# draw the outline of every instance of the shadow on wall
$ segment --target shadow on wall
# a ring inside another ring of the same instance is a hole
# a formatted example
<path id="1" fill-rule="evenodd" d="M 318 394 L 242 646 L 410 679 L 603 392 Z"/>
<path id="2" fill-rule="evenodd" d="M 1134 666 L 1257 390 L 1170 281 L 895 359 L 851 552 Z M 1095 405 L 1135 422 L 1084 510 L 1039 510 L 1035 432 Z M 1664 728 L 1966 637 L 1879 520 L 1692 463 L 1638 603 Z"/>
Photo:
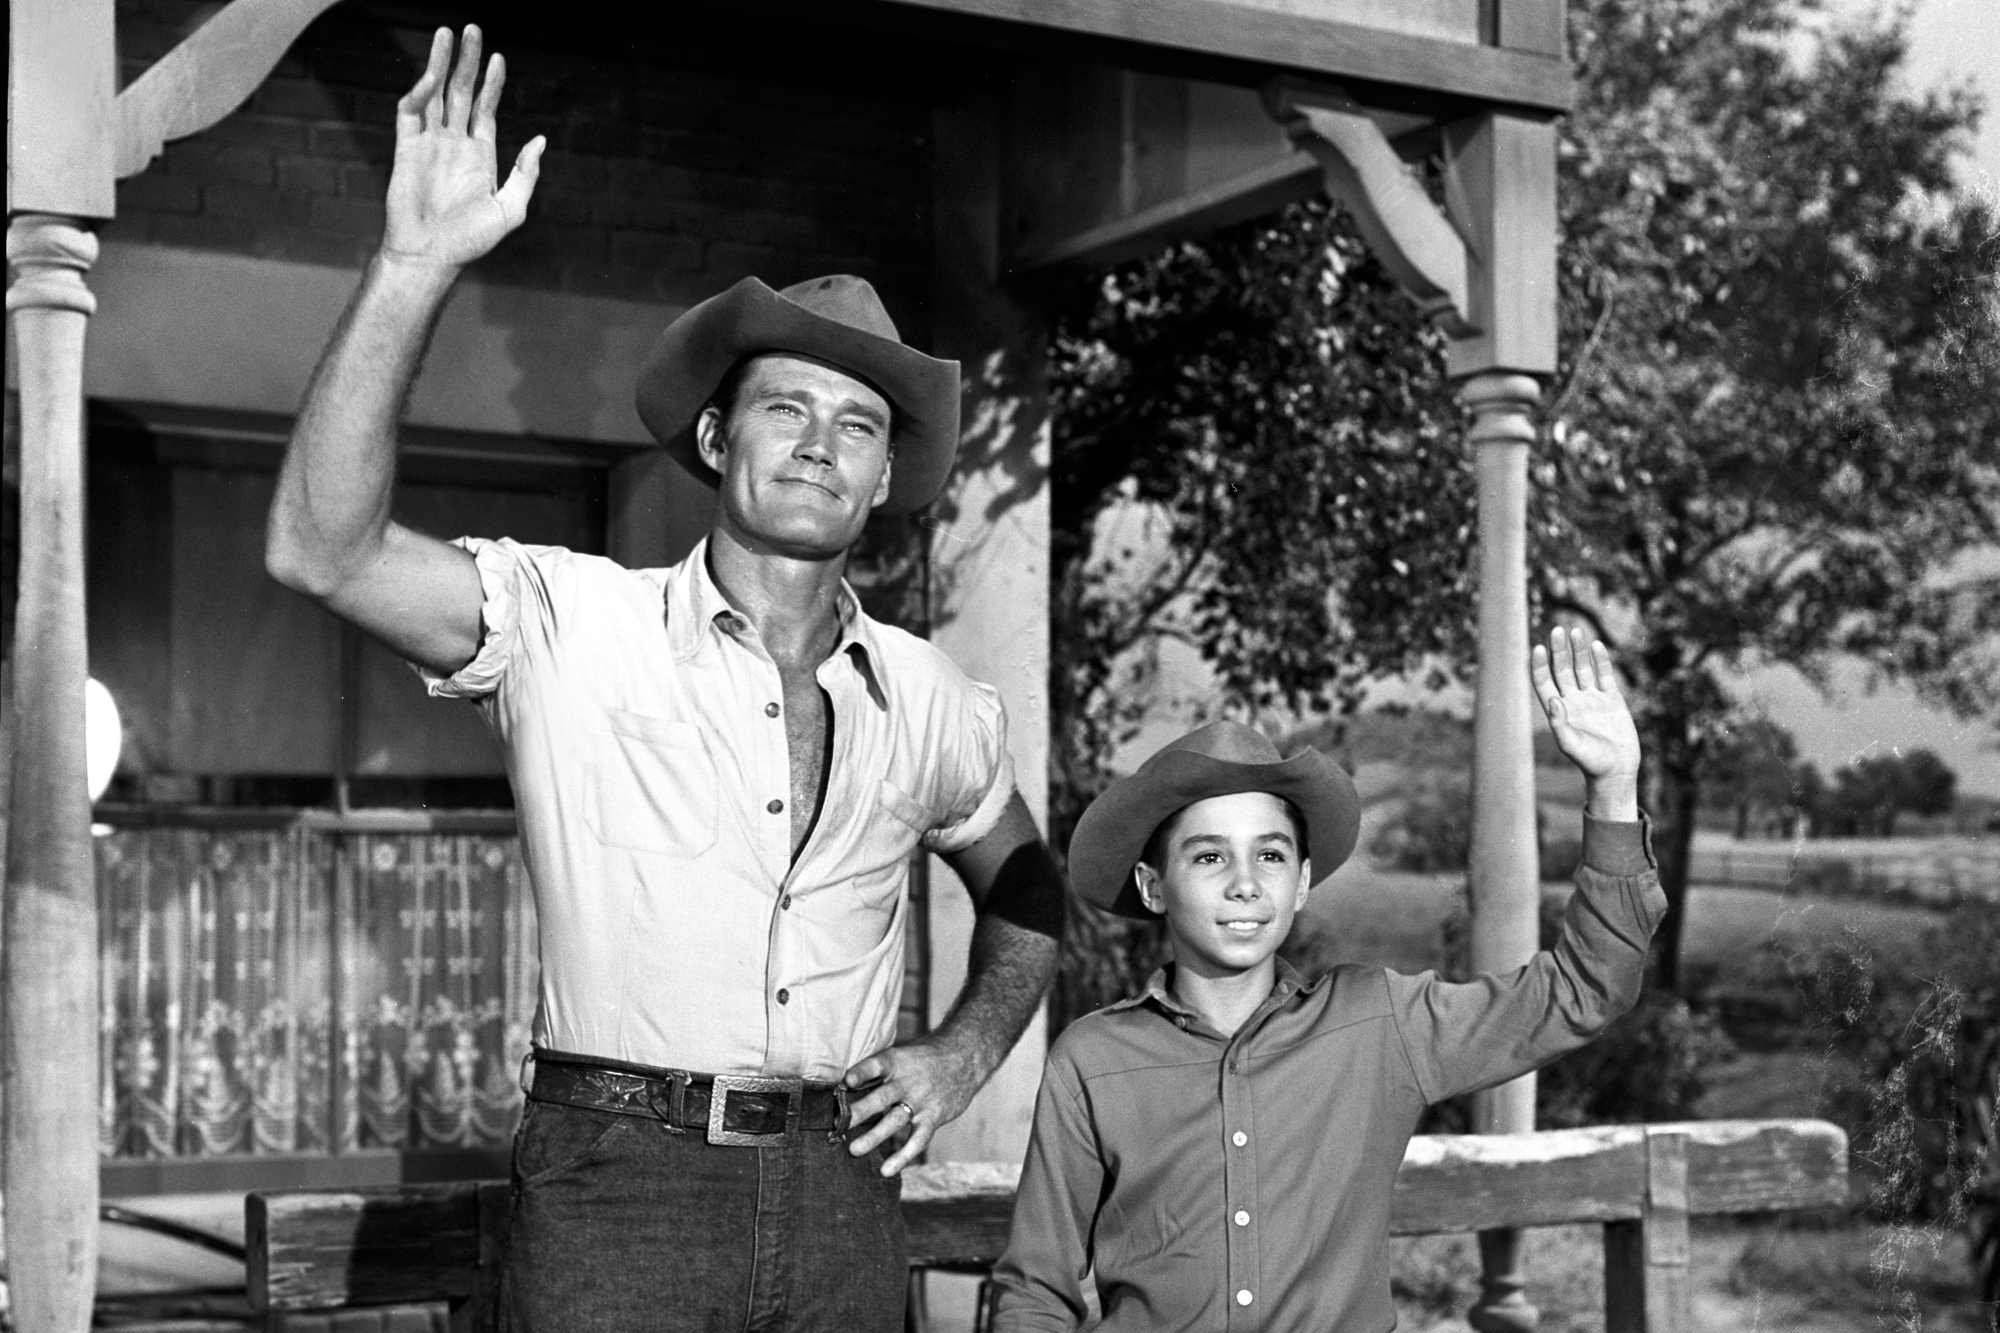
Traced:
<path id="1" fill-rule="evenodd" d="M 646 439 L 633 404 L 638 366 L 652 339 L 677 309 L 665 307 L 656 314 L 641 304 L 598 299 L 557 305 L 538 289 L 487 284 L 477 289 L 477 320 L 496 333 L 505 354 L 504 367 L 493 367 L 491 378 L 496 387 L 504 382 L 507 400 L 523 434 L 558 439 L 593 438 Z M 549 316 L 558 308 L 575 314 L 559 321 Z"/>
<path id="2" fill-rule="evenodd" d="M 1040 337 L 1022 337 L 1006 348 L 989 352 L 980 360 L 976 374 L 967 378 L 963 392 L 961 444 L 951 486 L 919 521 L 932 533 L 931 604 L 934 630 L 950 626 L 966 589 L 983 584 L 994 562 L 1018 558 L 1023 552 L 1011 542 L 993 540 L 998 531 L 1012 522 L 1016 510 L 1043 494 L 1049 482 L 1045 364 Z M 1027 549 L 1046 566 L 1045 538 L 1030 541 Z"/>

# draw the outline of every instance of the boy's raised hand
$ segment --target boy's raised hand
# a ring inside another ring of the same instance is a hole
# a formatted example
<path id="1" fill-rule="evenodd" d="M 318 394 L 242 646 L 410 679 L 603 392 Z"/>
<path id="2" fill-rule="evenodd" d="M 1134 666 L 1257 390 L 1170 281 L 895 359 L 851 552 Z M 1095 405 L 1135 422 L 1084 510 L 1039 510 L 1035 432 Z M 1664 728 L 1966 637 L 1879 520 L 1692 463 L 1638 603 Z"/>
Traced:
<path id="1" fill-rule="evenodd" d="M 538 176 L 545 139 L 538 135 L 523 146 L 504 183 L 497 183 L 496 110 L 505 79 L 505 61 L 494 54 L 476 91 L 482 35 L 476 26 L 466 26 L 454 65 L 451 30 L 437 30 L 423 76 L 397 104 L 395 155 L 387 193 L 383 256 L 398 261 L 455 270 L 482 256 L 522 222 Z"/>
<path id="2" fill-rule="evenodd" d="M 1620 688 L 1610 653 L 1601 642 L 1587 639 L 1581 631 L 1552 630 L 1548 647 L 1534 647 L 1531 668 L 1533 684 L 1560 749 L 1586 776 L 1588 809 L 1596 818 L 1637 819 L 1637 784 L 1641 751 L 1636 725 Z"/>

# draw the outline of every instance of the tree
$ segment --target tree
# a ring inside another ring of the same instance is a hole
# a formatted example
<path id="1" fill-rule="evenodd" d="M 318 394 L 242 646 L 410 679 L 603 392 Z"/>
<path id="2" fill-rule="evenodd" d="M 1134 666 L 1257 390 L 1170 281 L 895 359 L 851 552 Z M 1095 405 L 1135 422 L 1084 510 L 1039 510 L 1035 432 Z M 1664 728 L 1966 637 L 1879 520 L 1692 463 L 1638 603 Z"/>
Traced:
<path id="1" fill-rule="evenodd" d="M 1905 754 L 1894 752 L 1866 756 L 1836 770 L 1830 802 L 1830 817 L 1835 833 L 1894 837 L 1897 818 L 1901 813 L 1936 815 L 1948 813 L 1955 803 L 1957 775 L 1932 750 L 1918 749 Z"/>
<path id="2" fill-rule="evenodd" d="M 1892 756 L 1868 755 L 1835 770 L 1829 802 L 1829 822 L 1835 836 L 1885 836 L 1893 826 L 1898 767 Z"/>
<path id="3" fill-rule="evenodd" d="M 1924 747 L 1901 754 L 1895 793 L 1895 810 L 1923 817 L 1933 817 L 1950 813 L 1955 806 L 1957 774 L 1935 752 Z"/>
<path id="4" fill-rule="evenodd" d="M 1265 710 L 1306 711 L 1348 703 L 1368 675 L 1417 673 L 1467 654 L 1471 480 L 1463 464 L 1455 409 L 1440 392 L 1442 345 L 1369 256 L 1345 216 L 1319 201 L 1120 268 L 1073 291 L 1053 338 L 1051 839 L 1061 847 L 1154 697 L 1149 687 L 1164 645 L 1190 644 L 1217 676 L 1227 708 L 1251 717 Z M 1159 956 L 1159 932 L 1076 912 L 1054 1001 L 1058 1024 L 1128 991 Z"/>
<path id="5" fill-rule="evenodd" d="M 1753 816 L 1782 818 L 1793 799 L 1794 765 L 1797 759 L 1796 741 L 1788 730 L 1766 717 L 1750 716 L 1725 722 L 1702 765 L 1700 775 L 1705 785 L 1718 792 L 1734 814 L 1734 836 L 1740 839 L 1748 836 Z"/>
<path id="6" fill-rule="evenodd" d="M 1537 457 L 1532 568 L 1543 608 L 1589 622 L 1613 645 L 1635 682 L 1648 751 L 1647 799 L 1670 903 L 1684 903 L 1692 823 L 1704 765 L 1725 738 L 1727 668 L 1788 662 L 1817 685 L 1840 654 L 1854 654 L 1968 716 L 1994 707 L 2000 579 L 1954 557 L 2000 540 L 2000 247 L 1991 210 L 1954 189 L 1949 168 L 1979 113 L 1969 92 L 1909 97 L 1895 86 L 1906 43 L 1901 20 L 1809 41 L 1805 0 L 1593 0 L 1571 10 L 1579 103 L 1563 129 L 1561 292 L 1566 357 L 1546 446 Z M 1663 982 L 1677 987 L 1681 912 L 1665 927 Z"/>
<path id="7" fill-rule="evenodd" d="M 1970 93 L 1908 96 L 1895 85 L 1905 46 L 1901 23 L 1815 35 L 1812 0 L 1583 0 L 1570 11 L 1578 103 L 1562 127 L 1560 296 L 1564 355 L 1532 475 L 1529 560 L 1536 618 L 1584 622 L 1611 645 L 1628 677 L 1647 743 L 1646 800 L 1670 905 L 1681 907 L 1703 770 L 1730 733 L 1732 669 L 1785 662 L 1818 685 L 1845 653 L 1969 716 L 2000 704 L 2000 578 L 1958 555 L 2000 542 L 2000 240 L 1992 211 L 1953 188 L 1949 164 L 1979 116 Z M 1365 675 L 1465 673 L 1472 646 L 1471 493 L 1434 339 L 1365 256 L 1338 213 L 1317 205 L 1115 270 L 1080 292 L 1055 341 L 1052 834 L 1062 842 L 1146 700 L 1147 667 L 1165 640 L 1192 644 L 1238 711 L 1351 704 Z M 1139 970 L 1094 917 L 1080 921 L 1058 995 L 1058 1019 L 1100 1000 L 1111 969 Z M 1661 939 L 1661 980 L 1677 990 L 1683 911 L 1672 911 Z"/>
<path id="8" fill-rule="evenodd" d="M 1791 768 L 1791 800 L 1785 811 L 1783 833 L 1788 838 L 1799 832 L 1798 823 L 1802 820 L 1804 825 L 1803 834 L 1807 837 L 1825 836 L 1828 831 L 1829 788 L 1826 780 L 1815 765 L 1808 761 L 1800 761 Z"/>

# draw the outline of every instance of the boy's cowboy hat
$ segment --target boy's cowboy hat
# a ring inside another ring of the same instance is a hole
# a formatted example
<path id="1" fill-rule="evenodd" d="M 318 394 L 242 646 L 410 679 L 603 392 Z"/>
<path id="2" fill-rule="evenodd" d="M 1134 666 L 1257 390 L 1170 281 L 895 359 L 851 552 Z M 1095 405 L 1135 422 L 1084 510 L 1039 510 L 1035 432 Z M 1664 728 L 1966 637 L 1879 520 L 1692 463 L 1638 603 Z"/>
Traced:
<path id="1" fill-rule="evenodd" d="M 1273 743 L 1255 729 L 1230 721 L 1215 721 L 1163 747 L 1130 775 L 1111 783 L 1086 809 L 1073 833 L 1067 866 L 1074 891 L 1096 906 L 1127 917 L 1152 918 L 1139 896 L 1132 870 L 1157 828 L 1179 809 L 1205 798 L 1243 792 L 1266 792 L 1290 801 L 1304 817 L 1308 856 L 1315 879 L 1323 879 L 1349 856 L 1357 840 L 1360 804 L 1351 777 L 1335 763 L 1311 748 L 1282 759 Z"/>
<path id="2" fill-rule="evenodd" d="M 933 358 L 906 345 L 870 283 L 851 275 L 833 275 L 804 281 L 777 292 L 753 276 L 690 308 L 665 329 L 647 356 L 637 382 L 637 408 L 649 431 L 686 469 L 713 485 L 717 477 L 697 454 L 692 426 L 727 372 L 743 357 L 758 353 L 792 353 L 823 362 L 869 383 L 892 403 L 894 418 L 891 492 L 877 512 L 893 515 L 921 508 L 937 496 L 949 474 L 958 443 L 960 389 L 957 362 Z"/>

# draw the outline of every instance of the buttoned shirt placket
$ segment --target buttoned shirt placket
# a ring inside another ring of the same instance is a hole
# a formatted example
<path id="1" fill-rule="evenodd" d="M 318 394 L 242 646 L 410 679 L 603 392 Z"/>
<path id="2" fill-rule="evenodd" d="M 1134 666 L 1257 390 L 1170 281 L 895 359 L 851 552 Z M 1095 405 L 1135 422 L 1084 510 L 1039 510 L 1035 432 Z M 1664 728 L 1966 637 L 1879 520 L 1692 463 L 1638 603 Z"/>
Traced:
<path id="1" fill-rule="evenodd" d="M 790 928 L 794 892 L 804 873 L 809 873 L 816 843 L 821 840 L 830 812 L 823 807 L 795 862 L 791 859 L 790 758 L 780 673 L 753 624 L 732 610 L 722 610 L 712 617 L 720 651 L 745 651 L 755 658 L 770 697 L 761 710 L 769 726 L 756 728 L 751 765 L 756 788 L 774 793 L 763 805 L 756 848 L 760 864 L 777 890 L 772 899 L 763 991 L 766 1023 L 767 1068 L 794 1069 L 803 1066 L 809 1048 L 811 995 L 805 979 L 782 975 L 782 960 L 791 955 L 781 944 L 781 933 Z M 847 752 L 852 743 L 855 654 L 867 652 L 855 629 L 856 616 L 844 599 L 841 606 L 842 636 L 834 651 L 815 668 L 815 678 L 827 697 L 834 749 L 828 757 L 826 800 L 832 799 L 836 775 L 846 771 Z"/>
<path id="2" fill-rule="evenodd" d="M 1180 1003 L 1156 980 L 1149 997 L 1177 1027 L 1203 1040 L 1222 1044 L 1216 1073 L 1221 1110 L 1225 1252 L 1224 1301 L 1230 1333 L 1259 1333 L 1264 1323 L 1259 1302 L 1261 1277 L 1261 1183 L 1257 1167 L 1260 1147 L 1251 1045 L 1266 1022 L 1298 989 L 1290 975 L 1280 975 L 1271 992 L 1232 1037 L 1225 1037 Z"/>

